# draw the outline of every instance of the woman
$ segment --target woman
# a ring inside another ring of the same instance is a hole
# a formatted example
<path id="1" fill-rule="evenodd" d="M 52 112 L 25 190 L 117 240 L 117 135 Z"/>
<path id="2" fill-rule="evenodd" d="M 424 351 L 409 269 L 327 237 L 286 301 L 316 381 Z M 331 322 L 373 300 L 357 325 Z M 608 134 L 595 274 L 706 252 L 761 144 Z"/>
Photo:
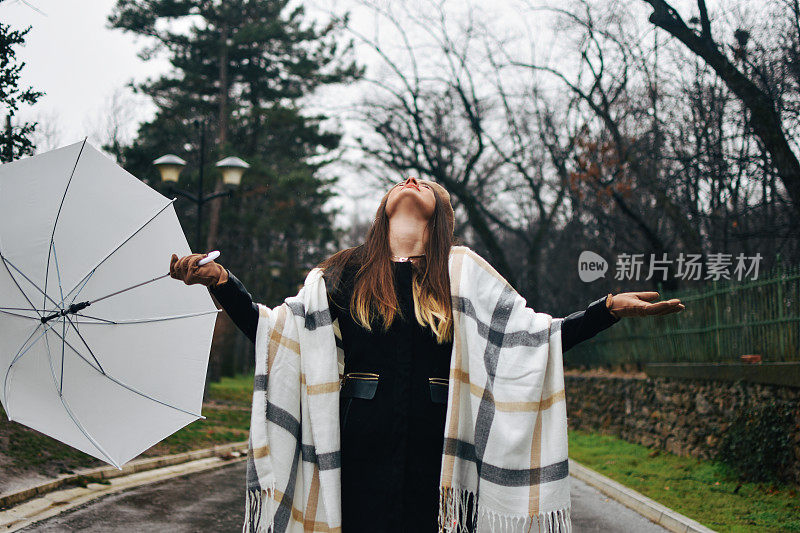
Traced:
<path id="1" fill-rule="evenodd" d="M 342 498 L 342 530 L 348 533 L 377 531 L 376 524 L 394 524 L 394 531 L 437 532 L 438 496 L 453 331 L 448 268 L 449 251 L 453 243 L 454 216 L 448 192 L 437 183 L 411 177 L 393 186 L 382 199 L 364 244 L 338 252 L 322 263 L 332 318 L 338 320 L 345 357 L 345 376 L 340 395 Z M 659 296 L 655 291 L 604 296 L 565 319 L 561 330 L 563 351 L 609 327 L 624 316 L 664 314 L 684 309 L 678 300 L 649 303 Z M 188 284 L 204 283 L 241 330 L 254 342 L 259 310 L 237 277 L 215 262 L 196 267 L 203 254 L 194 254 L 181 258 L 171 257 L 171 276 Z"/>

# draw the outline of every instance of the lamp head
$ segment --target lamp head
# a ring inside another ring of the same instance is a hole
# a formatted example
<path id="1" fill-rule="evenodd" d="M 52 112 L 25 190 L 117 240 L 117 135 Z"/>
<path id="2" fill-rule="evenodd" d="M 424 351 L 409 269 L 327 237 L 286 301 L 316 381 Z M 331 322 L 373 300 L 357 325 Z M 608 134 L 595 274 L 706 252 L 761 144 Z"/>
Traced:
<path id="1" fill-rule="evenodd" d="M 221 169 L 223 176 L 223 182 L 227 185 L 231 185 L 236 186 L 240 185 L 242 176 L 245 170 L 251 166 L 248 163 L 237 157 L 228 157 L 216 163 L 216 166 Z"/>
<path id="2" fill-rule="evenodd" d="M 167 154 L 153 161 L 153 163 L 159 170 L 163 181 L 176 183 L 182 170 L 186 165 L 186 161 L 174 154 Z"/>

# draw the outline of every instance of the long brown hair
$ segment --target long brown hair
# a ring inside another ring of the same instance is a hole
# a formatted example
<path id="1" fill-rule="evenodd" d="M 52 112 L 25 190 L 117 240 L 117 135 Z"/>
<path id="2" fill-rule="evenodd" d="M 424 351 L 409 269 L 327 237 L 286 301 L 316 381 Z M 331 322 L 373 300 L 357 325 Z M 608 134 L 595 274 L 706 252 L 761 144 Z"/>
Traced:
<path id="1" fill-rule="evenodd" d="M 323 271 L 329 291 L 335 290 L 341 280 L 344 269 L 350 264 L 358 267 L 349 306 L 350 313 L 355 321 L 371 332 L 376 315 L 382 319 L 383 331 L 388 330 L 397 314 L 401 312 L 394 288 L 389 241 L 389 220 L 385 209 L 390 190 L 381 200 L 374 219 L 363 244 L 337 252 L 318 265 Z M 430 327 L 439 345 L 452 340 L 453 325 L 448 264 L 451 248 L 454 244 L 454 222 L 453 211 L 448 192 L 437 183 L 426 180 L 418 180 L 432 187 L 436 201 L 436 207 L 428 222 L 428 240 L 425 246 L 425 257 L 418 263 L 412 263 L 413 275 L 412 288 L 415 316 L 419 325 Z"/>

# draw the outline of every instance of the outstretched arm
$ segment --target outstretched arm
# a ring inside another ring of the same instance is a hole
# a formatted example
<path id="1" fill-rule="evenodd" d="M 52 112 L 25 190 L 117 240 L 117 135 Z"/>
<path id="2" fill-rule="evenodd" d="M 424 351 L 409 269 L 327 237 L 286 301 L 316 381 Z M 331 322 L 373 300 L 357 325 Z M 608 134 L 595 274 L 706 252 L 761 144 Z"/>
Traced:
<path id="1" fill-rule="evenodd" d="M 254 302 L 251 295 L 246 289 L 241 281 L 226 268 L 213 261 L 198 267 L 197 262 L 206 254 L 192 254 L 179 259 L 173 254 L 170 266 L 170 274 L 173 278 L 182 280 L 188 285 L 202 282 L 217 300 L 238 328 L 255 344 L 259 318 L 258 304 Z M 328 301 L 331 312 L 335 319 L 337 310 L 332 304 L 331 294 L 328 294 Z"/>
<path id="2" fill-rule="evenodd" d="M 621 293 L 614 295 L 610 294 L 595 301 L 584 311 L 574 313 L 565 318 L 562 327 L 562 353 L 566 351 L 578 343 L 588 339 L 617 322 L 623 317 L 633 317 L 658 316 L 682 311 L 686 307 L 677 299 L 654 302 L 660 295 L 655 291 Z"/>
<path id="3" fill-rule="evenodd" d="M 258 304 L 253 301 L 251 296 L 242 283 L 237 277 L 227 270 L 227 281 L 209 287 L 209 291 L 216 298 L 239 329 L 255 344 L 255 341 L 259 318 Z M 334 318 L 336 318 L 336 309 L 332 304 L 331 296 L 328 294 L 329 307 Z"/>
<path id="4" fill-rule="evenodd" d="M 609 294 L 591 303 L 586 310 L 576 312 L 571 314 L 564 319 L 561 327 L 562 349 L 562 354 L 577 344 L 590 338 L 609 327 L 620 320 L 612 314 L 609 307 L 611 299 Z"/>
<path id="5" fill-rule="evenodd" d="M 240 280 L 227 269 L 227 280 L 214 286 L 209 286 L 209 292 L 215 297 L 238 328 L 249 338 L 251 342 L 255 343 L 259 314 L 258 307 Z"/>
<path id="6" fill-rule="evenodd" d="M 240 281 L 221 265 L 213 261 L 198 267 L 198 263 L 206 254 L 190 254 L 179 259 L 174 253 L 170 263 L 170 276 L 183 281 L 188 285 L 199 283 L 205 285 L 216 298 L 240 330 L 254 343 L 256 334 L 259 316 L 258 306 Z"/>

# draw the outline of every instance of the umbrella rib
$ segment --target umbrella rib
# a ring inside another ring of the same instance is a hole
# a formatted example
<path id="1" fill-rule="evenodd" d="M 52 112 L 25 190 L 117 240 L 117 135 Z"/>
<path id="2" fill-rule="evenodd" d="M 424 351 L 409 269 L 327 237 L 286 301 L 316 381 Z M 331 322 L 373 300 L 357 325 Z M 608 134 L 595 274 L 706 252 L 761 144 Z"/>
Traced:
<path id="1" fill-rule="evenodd" d="M 128 385 L 107 373 L 103 373 L 104 376 L 121 386 L 141 396 L 171 408 L 198 418 L 206 418 L 203 416 L 183 409 L 153 397 Z M 71 345 L 66 339 L 60 336 L 57 331 L 53 331 L 63 342 L 81 359 L 92 368 L 97 371 L 97 368 L 88 361 L 88 359 Z"/>
<path id="2" fill-rule="evenodd" d="M 112 255 L 139 232 L 170 206 L 176 199 L 174 198 L 162 207 L 146 221 L 142 224 L 132 233 L 120 243 L 110 252 L 84 275 L 81 279 L 67 294 L 65 298 L 69 298 L 72 293 L 85 278 L 90 275 Z M 79 293 L 76 293 L 72 300 L 73 303 Z"/>
<path id="3" fill-rule="evenodd" d="M 0 313 L 19 317 L 37 321 L 41 323 L 41 317 L 33 317 L 16 313 L 5 310 L 5 308 L 0 308 Z M 23 308 L 22 310 L 31 310 L 29 309 Z"/>
<path id="4" fill-rule="evenodd" d="M 110 455 L 88 432 L 73 413 L 61 390 L 58 390 L 59 399 L 70 418 L 76 426 L 81 432 L 106 458 L 112 465 L 120 469 L 122 469 L 115 460 L 110 457 Z M 53 367 L 49 343 L 49 340 L 46 339 L 46 343 L 47 347 L 49 364 L 54 387 L 58 388 Z M 62 361 L 62 374 L 63 372 L 63 359 Z"/>
<path id="5" fill-rule="evenodd" d="M 64 364 L 65 348 L 62 343 L 61 350 L 61 362 L 60 373 L 59 392 L 59 396 L 62 396 L 63 392 L 63 380 Z M 66 336 L 66 321 L 62 320 L 62 335 Z M 49 350 L 49 340 L 48 343 L 48 356 L 50 355 Z M 52 366 L 52 360 L 51 363 Z"/>
<path id="6" fill-rule="evenodd" d="M 60 203 L 54 222 L 51 234 L 50 243 L 47 260 L 45 277 L 44 292 L 46 297 L 47 284 L 49 276 L 50 256 L 52 249 L 53 251 L 54 236 L 62 208 L 68 191 L 83 150 L 89 137 L 85 137 L 78 154 Z"/>
<path id="7" fill-rule="evenodd" d="M 11 370 L 18 360 L 34 346 L 46 333 L 53 325 L 53 324 L 48 325 L 42 333 L 25 349 L 25 346 L 30 340 L 42 324 L 40 323 L 31 333 L 27 339 L 23 343 L 6 370 L 4 378 L 3 393 L 3 402 L 8 410 L 9 407 L 7 398 L 8 382 Z"/>
<path id="8" fill-rule="evenodd" d="M 80 332 L 75 324 L 71 320 L 67 314 L 65 317 L 70 324 L 78 335 L 84 345 L 90 353 L 92 357 L 97 364 L 102 374 L 106 374 L 106 373 L 99 361 Z M 67 334 L 64 332 L 64 337 Z"/>
<path id="9" fill-rule="evenodd" d="M 78 428 L 86 437 L 108 460 L 111 464 L 121 470 L 121 466 L 115 460 L 111 458 L 109 454 L 88 432 L 73 413 L 63 395 L 59 393 L 59 399 L 72 420 Z"/>
<path id="10" fill-rule="evenodd" d="M 36 307 L 21 287 L 14 276 L 8 268 L 8 264 L 10 264 L 0 251 L 0 258 L 3 262 L 3 264 L 12 280 L 17 287 L 20 292 L 32 308 L 41 318 L 42 314 L 36 309 Z"/>
<path id="11" fill-rule="evenodd" d="M 74 302 L 78 295 L 80 293 L 91 278 L 95 272 L 93 269 L 88 275 L 84 276 L 84 279 L 79 283 L 80 287 L 78 288 L 78 292 L 73 299 L 71 303 L 75 303 Z M 63 305 L 66 299 L 62 297 L 62 300 L 61 305 Z M 66 296 L 69 297 L 69 294 Z"/>
<path id="12" fill-rule="evenodd" d="M 54 242 L 51 242 L 53 253 L 54 261 L 56 269 L 57 276 L 59 288 L 62 304 L 64 300 L 63 289 L 61 282 L 60 272 L 55 244 Z M 45 292 L 46 290 L 46 284 L 45 286 Z"/>
<path id="13" fill-rule="evenodd" d="M 18 268 L 6 258 L 4 256 L 2 260 L 13 268 L 35 288 L 44 295 L 46 299 L 49 299 L 58 309 L 60 306 L 60 304 L 56 302 L 44 291 L 29 278 Z M 35 306 L 28 300 L 32 307 L 35 309 Z M 18 288 L 20 286 L 17 284 Z"/>
<path id="14" fill-rule="evenodd" d="M 83 314 L 79 313 L 75 313 L 76 317 L 79 316 L 99 321 L 101 323 L 105 323 L 113 325 L 119 323 L 114 321 L 110 320 Z M 86 321 L 88 322 L 77 321 L 76 319 L 76 323 L 81 324 L 92 324 L 92 322 Z"/>
<path id="15" fill-rule="evenodd" d="M 222 310 L 218 309 L 216 310 L 179 315 L 162 317 L 114 321 L 79 313 L 76 313 L 77 316 L 88 318 L 100 321 L 99 323 L 95 322 L 96 323 L 85 321 L 75 321 L 76 324 L 101 325 L 122 325 L 143 323 L 164 321 L 185 318 L 200 316 L 214 313 L 218 313 Z"/>
<path id="16" fill-rule="evenodd" d="M 163 275 L 151 279 L 128 287 L 114 292 L 98 298 L 91 300 L 90 305 L 100 301 L 110 297 L 127 291 L 158 280 L 167 277 L 171 275 L 168 273 Z"/>

